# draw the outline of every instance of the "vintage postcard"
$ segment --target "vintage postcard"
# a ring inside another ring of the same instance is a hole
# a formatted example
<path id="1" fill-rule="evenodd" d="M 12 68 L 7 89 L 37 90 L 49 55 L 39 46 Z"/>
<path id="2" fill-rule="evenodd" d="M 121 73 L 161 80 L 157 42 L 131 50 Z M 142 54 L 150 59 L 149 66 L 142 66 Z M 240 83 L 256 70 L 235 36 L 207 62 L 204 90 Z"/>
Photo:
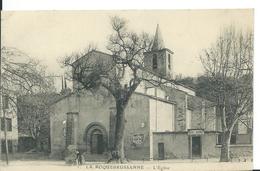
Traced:
<path id="1" fill-rule="evenodd" d="M 156 171 L 175 170 L 253 170 L 253 70 L 254 42 L 254 9 L 205 9 L 203 10 L 138 10 L 82 11 L 1 11 L 1 57 L 0 140 L 0 170 L 79 170 L 152 170 Z"/>

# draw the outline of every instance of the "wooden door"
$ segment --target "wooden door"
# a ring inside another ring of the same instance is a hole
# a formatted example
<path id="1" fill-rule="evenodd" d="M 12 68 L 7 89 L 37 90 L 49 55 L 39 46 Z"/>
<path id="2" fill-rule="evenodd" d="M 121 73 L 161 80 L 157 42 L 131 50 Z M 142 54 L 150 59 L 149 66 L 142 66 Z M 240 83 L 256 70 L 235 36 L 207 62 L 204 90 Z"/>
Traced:
<path id="1" fill-rule="evenodd" d="M 202 151 L 201 146 L 201 137 L 199 136 L 193 136 L 192 139 L 192 158 L 201 158 L 201 149 Z"/>
<path id="2" fill-rule="evenodd" d="M 165 158 L 164 145 L 164 143 L 158 143 L 158 159 L 160 160 L 164 160 Z"/>

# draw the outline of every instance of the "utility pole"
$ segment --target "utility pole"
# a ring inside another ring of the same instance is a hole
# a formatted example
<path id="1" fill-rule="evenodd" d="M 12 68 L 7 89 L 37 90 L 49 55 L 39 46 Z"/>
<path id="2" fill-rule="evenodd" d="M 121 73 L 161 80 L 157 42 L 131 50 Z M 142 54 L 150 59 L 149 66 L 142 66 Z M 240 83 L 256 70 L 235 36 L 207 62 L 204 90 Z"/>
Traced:
<path id="1" fill-rule="evenodd" d="M 5 149 L 6 154 L 5 152 L 6 159 L 6 163 L 8 166 L 9 162 L 9 154 L 8 147 L 7 132 L 7 124 L 6 115 L 6 111 L 8 108 L 8 104 L 9 98 L 6 94 L 6 96 L 4 96 L 3 103 L 3 112 L 4 126 L 4 130 L 5 146 L 6 151 Z"/>

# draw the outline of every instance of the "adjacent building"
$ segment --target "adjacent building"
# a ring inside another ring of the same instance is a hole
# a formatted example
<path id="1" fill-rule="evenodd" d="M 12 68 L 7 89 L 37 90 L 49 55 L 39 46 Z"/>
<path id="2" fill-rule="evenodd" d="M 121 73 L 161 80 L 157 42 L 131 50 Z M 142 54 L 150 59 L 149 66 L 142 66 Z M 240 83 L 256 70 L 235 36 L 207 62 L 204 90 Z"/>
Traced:
<path id="1" fill-rule="evenodd" d="M 2 97 L 3 103 L 3 109 L 0 113 L 0 128 L 0 146 L 1 146 L 0 150 L 0 154 L 2 154 L 2 157 L 6 152 L 6 144 L 4 132 L 6 128 L 6 134 L 8 147 L 8 152 L 11 154 L 17 152 L 18 138 L 17 118 L 16 111 L 12 106 L 8 96 L 4 96 Z M 4 116 L 5 114 L 5 118 Z"/>

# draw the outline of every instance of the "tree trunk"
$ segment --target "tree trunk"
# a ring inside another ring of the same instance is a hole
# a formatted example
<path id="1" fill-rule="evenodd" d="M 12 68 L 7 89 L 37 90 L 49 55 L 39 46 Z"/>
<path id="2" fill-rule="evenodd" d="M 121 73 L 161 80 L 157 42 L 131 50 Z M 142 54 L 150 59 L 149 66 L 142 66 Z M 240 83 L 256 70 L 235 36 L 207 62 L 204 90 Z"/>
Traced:
<path id="1" fill-rule="evenodd" d="M 230 141 L 234 127 L 238 120 L 238 118 L 234 119 L 231 126 L 228 130 L 228 131 L 223 132 L 222 135 L 223 139 L 222 137 L 222 144 L 221 151 L 220 162 L 229 162 L 231 158 L 230 157 Z"/>
<path id="2" fill-rule="evenodd" d="M 223 131 L 221 135 L 222 135 L 221 150 L 220 158 L 220 162 L 229 162 L 230 160 L 230 150 L 229 145 L 230 147 L 230 141 L 232 130 L 232 128 L 230 133 L 230 131 L 227 127 L 226 119 L 225 102 L 225 101 L 223 98 L 223 103 L 222 105 L 218 105 L 219 109 L 219 111 L 221 114 L 222 130 Z"/>
<path id="3" fill-rule="evenodd" d="M 230 143 L 231 133 L 228 131 L 224 132 L 222 134 L 222 145 L 221 149 L 220 162 L 229 162 L 230 160 Z"/>
<path id="4" fill-rule="evenodd" d="M 117 101 L 116 102 L 116 106 L 117 110 L 116 115 L 116 123 L 115 136 L 114 147 L 112 151 L 112 157 L 109 161 L 109 162 L 114 161 L 121 162 L 119 163 L 124 163 L 126 160 L 124 150 L 124 138 L 125 120 L 125 109 L 126 105 L 121 101 L 119 100 Z"/>
<path id="5" fill-rule="evenodd" d="M 37 152 L 41 152 L 41 142 L 39 137 L 38 136 L 35 140 L 36 150 Z"/>

